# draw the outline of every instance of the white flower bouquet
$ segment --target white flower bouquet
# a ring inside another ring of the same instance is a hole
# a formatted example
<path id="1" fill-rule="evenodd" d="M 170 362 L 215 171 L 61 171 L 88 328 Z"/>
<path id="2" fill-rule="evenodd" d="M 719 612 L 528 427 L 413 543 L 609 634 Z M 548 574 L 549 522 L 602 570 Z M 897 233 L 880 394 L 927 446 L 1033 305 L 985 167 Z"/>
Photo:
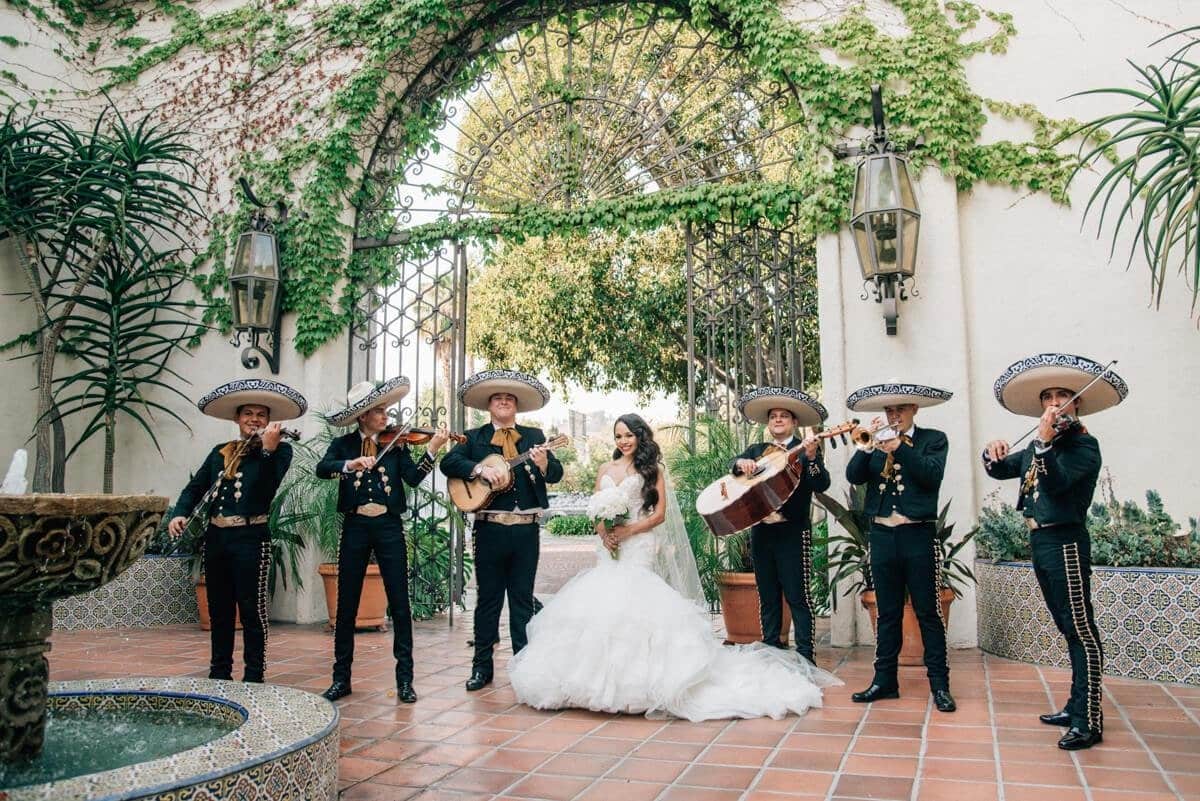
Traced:
<path id="1" fill-rule="evenodd" d="M 630 514 L 629 497 L 618 487 L 608 487 L 593 494 L 589 500 L 587 511 L 588 517 L 594 522 L 603 522 L 609 530 L 629 519 Z M 619 547 L 615 546 L 609 550 L 614 559 L 619 558 Z"/>

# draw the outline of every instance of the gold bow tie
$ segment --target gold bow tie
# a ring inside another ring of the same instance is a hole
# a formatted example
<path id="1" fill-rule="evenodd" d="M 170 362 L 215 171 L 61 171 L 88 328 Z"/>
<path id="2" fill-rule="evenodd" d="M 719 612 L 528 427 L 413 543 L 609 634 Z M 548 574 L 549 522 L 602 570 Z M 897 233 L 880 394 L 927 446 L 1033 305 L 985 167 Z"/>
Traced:
<path id="1" fill-rule="evenodd" d="M 223 456 L 224 474 L 226 478 L 232 479 L 237 471 L 244 456 L 246 451 L 245 440 L 235 440 L 227 443 L 218 451 Z"/>
<path id="2" fill-rule="evenodd" d="M 881 474 L 885 481 L 889 481 L 893 478 L 895 471 L 894 451 L 887 454 L 884 467 Z M 911 438 L 906 435 L 902 435 L 901 438 L 902 443 L 911 446 L 912 442 Z"/>
<path id="3" fill-rule="evenodd" d="M 515 428 L 502 428 L 495 431 L 490 444 L 501 446 L 503 455 L 507 459 L 511 459 L 515 458 L 519 455 L 516 444 L 522 437 Z"/>
<path id="4" fill-rule="evenodd" d="M 377 455 L 377 446 L 375 441 L 371 438 L 364 438 L 362 441 L 361 451 L 360 456 L 373 457 Z"/>

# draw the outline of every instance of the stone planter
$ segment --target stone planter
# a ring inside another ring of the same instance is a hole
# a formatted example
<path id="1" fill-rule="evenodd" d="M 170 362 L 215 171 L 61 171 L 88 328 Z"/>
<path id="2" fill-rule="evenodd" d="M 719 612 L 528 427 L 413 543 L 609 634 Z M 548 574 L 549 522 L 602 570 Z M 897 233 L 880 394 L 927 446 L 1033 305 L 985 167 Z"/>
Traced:
<path id="1" fill-rule="evenodd" d="M 726 631 L 726 644 L 746 644 L 761 641 L 762 635 L 758 591 L 753 572 L 737 573 L 726 572 L 720 574 L 718 580 L 722 613 Z M 780 640 L 785 645 L 789 643 L 792 627 L 791 611 L 785 599 L 782 605 L 782 618 Z"/>
<path id="2" fill-rule="evenodd" d="M 198 610 L 190 572 L 189 557 L 145 556 L 135 562 L 123 573 L 110 583 L 88 593 L 58 600 L 54 606 L 54 628 L 60 630 L 124 628 L 140 628 L 196 622 Z"/>
<path id="3" fill-rule="evenodd" d="M 1104 649 L 1106 674 L 1142 679 L 1200 685 L 1200 570 L 1192 569 L 1094 567 L 1092 579 L 1093 602 Z M 1068 667 L 1065 644 L 1048 614 L 1031 564 L 975 560 L 980 647 L 987 652 L 1022 661 Z"/>

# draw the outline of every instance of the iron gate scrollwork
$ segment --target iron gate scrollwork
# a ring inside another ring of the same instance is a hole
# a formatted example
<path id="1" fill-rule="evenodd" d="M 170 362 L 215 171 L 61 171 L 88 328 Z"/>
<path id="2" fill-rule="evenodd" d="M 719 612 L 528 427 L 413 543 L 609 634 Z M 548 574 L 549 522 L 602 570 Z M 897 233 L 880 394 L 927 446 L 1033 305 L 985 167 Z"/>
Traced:
<path id="1" fill-rule="evenodd" d="M 815 254 L 812 240 L 789 229 L 760 224 L 747 225 L 730 220 L 704 225 L 687 224 L 686 233 L 688 340 L 688 398 L 690 430 L 694 439 L 696 408 L 728 422 L 744 444 L 749 430 L 735 410 L 739 395 L 757 386 L 779 385 L 805 389 L 810 376 L 819 375 Z"/>
<path id="2" fill-rule="evenodd" d="M 446 241 L 425 259 L 395 264 L 394 282 L 365 291 L 355 303 L 354 324 L 351 328 L 348 385 L 363 380 L 381 381 L 402 375 L 410 380 L 411 391 L 400 403 L 396 422 L 433 427 L 446 423 L 452 430 L 463 431 L 465 414 L 454 393 L 465 377 L 466 246 L 461 242 Z M 455 604 L 461 604 L 464 585 L 463 517 L 450 504 L 440 472 L 436 470 L 416 488 L 404 487 L 408 495 L 407 532 L 409 588 L 414 619 L 428 618 L 448 609 L 452 624 Z"/>

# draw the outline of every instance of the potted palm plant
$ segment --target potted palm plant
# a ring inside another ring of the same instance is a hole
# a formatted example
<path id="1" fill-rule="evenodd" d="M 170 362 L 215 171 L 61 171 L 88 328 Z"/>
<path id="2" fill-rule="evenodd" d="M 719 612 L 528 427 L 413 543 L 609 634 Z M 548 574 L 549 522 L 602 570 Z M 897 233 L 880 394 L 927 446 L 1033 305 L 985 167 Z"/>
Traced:
<path id="1" fill-rule="evenodd" d="M 839 523 L 844 533 L 829 535 L 829 543 L 837 549 L 829 556 L 830 594 L 835 610 L 838 596 L 858 594 L 860 602 L 868 612 L 874 630 L 877 620 L 875 592 L 870 562 L 869 517 L 864 508 L 866 488 L 859 484 L 846 491 L 844 505 L 826 494 L 817 492 L 814 497 Z M 943 620 L 948 620 L 951 604 L 975 578 L 971 568 L 960 557 L 962 550 L 978 531 L 976 526 L 957 542 L 950 542 L 955 524 L 946 522 L 950 501 L 941 510 L 936 523 L 936 538 L 941 566 L 941 588 L 939 597 Z M 911 602 L 906 600 L 902 625 L 903 641 L 899 664 L 913 666 L 923 664 L 924 649 L 919 627 Z"/>

